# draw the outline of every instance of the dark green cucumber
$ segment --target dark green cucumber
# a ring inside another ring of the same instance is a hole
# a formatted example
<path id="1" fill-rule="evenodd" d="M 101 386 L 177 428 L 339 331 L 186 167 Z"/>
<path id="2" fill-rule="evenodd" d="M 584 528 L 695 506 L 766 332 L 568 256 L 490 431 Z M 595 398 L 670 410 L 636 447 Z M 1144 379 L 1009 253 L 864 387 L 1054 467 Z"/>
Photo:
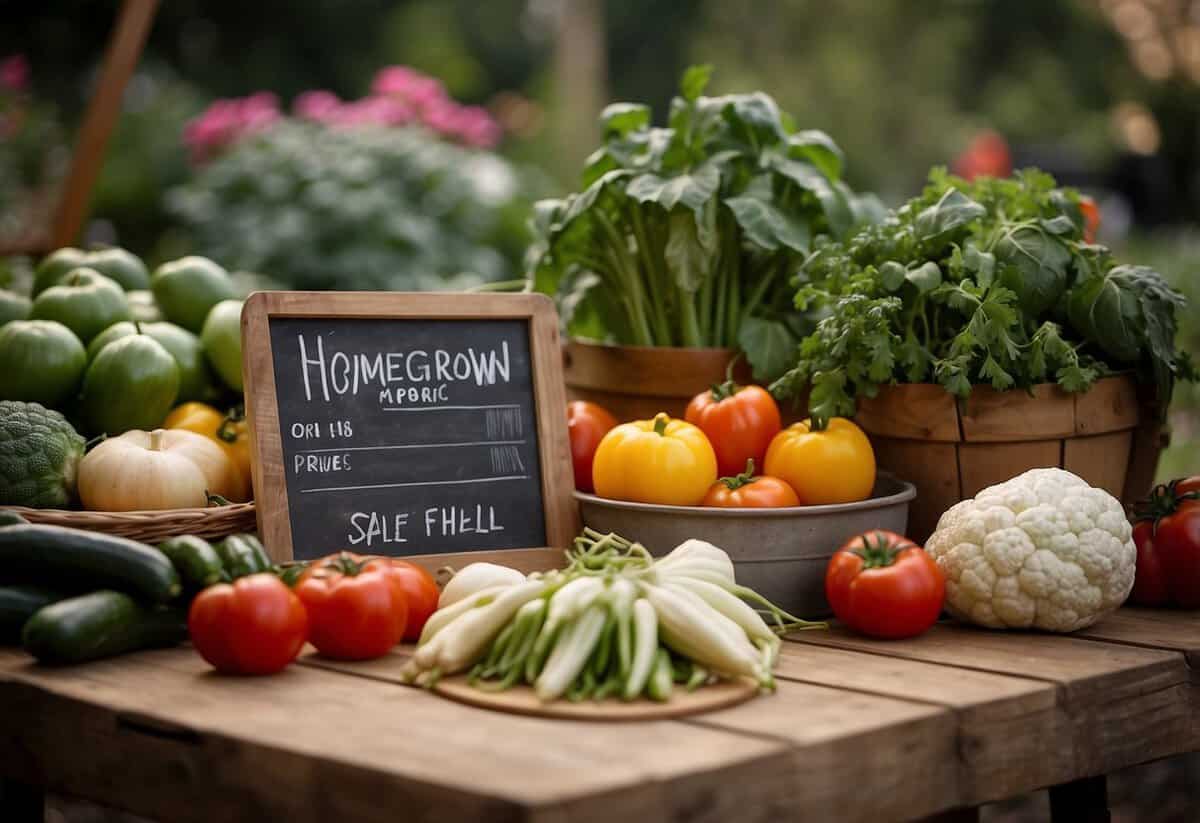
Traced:
<path id="1" fill-rule="evenodd" d="M 150 546 L 130 540 L 89 531 L 46 525 L 17 525 L 0 528 L 0 574 L 19 582 L 34 582 L 62 588 L 105 587 L 128 591 L 152 602 L 165 602 L 178 594 L 181 588 L 179 577 L 171 563 L 164 554 Z"/>
<path id="2" fill-rule="evenodd" d="M 185 535 L 171 538 L 158 544 L 158 548 L 167 556 L 179 574 L 184 583 L 194 588 L 203 588 L 221 581 L 223 568 L 221 558 L 211 544 L 199 537 L 192 535 Z"/>
<path id="3" fill-rule="evenodd" d="M 22 628 L 28 619 L 41 608 L 69 597 L 67 593 L 35 585 L 0 586 L 0 645 L 14 645 L 20 642 Z"/>
<path id="4" fill-rule="evenodd" d="M 182 610 L 165 607 L 142 606 L 126 594 L 110 590 L 101 590 L 55 603 L 41 609 L 26 622 L 22 635 L 22 643 L 26 650 L 41 662 L 53 664 L 78 663 L 117 655 L 134 650 L 175 645 L 187 637 L 186 616 Z"/>
<path id="5" fill-rule="evenodd" d="M 17 512 L 5 509 L 0 509 L 0 527 L 23 524 L 29 523 L 26 519 Z"/>
<path id="6" fill-rule="evenodd" d="M 221 559 L 224 570 L 232 580 L 249 575 L 270 570 L 272 564 L 256 538 L 248 539 L 249 535 L 237 534 L 228 537 L 214 546 Z"/>

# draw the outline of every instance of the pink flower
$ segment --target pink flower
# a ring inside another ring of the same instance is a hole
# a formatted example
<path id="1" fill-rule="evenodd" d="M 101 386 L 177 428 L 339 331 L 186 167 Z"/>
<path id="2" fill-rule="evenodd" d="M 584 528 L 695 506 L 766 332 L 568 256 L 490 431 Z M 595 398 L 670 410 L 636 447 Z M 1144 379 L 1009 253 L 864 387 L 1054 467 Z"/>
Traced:
<path id="1" fill-rule="evenodd" d="M 428 75 L 404 66 L 391 66 L 380 70 L 376 75 L 372 83 L 372 92 L 377 95 L 396 98 L 418 108 L 436 104 L 448 99 L 444 87 L 440 81 Z"/>
<path id="2" fill-rule="evenodd" d="M 30 71 L 29 63 L 23 54 L 14 54 L 0 60 L 0 88 L 17 93 L 25 91 L 28 87 Z"/>
<path id="3" fill-rule="evenodd" d="M 185 126 L 184 139 L 194 162 L 201 163 L 213 157 L 223 149 L 245 136 L 263 131 L 281 119 L 277 96 L 268 92 L 260 92 L 241 99 L 220 99 L 215 101 L 203 112 Z"/>
<path id="4" fill-rule="evenodd" d="M 296 98 L 292 107 L 293 114 L 298 117 L 319 122 L 329 122 L 334 119 L 342 104 L 339 98 L 331 92 L 323 90 L 311 90 L 303 93 Z"/>
<path id="5" fill-rule="evenodd" d="M 440 134 L 447 136 L 455 135 L 459 129 L 461 106 L 450 100 L 444 100 L 437 103 L 422 107 L 420 111 L 420 119 L 430 129 Z"/>
<path id="6" fill-rule="evenodd" d="M 484 108 L 477 106 L 471 106 L 460 109 L 458 129 L 460 139 L 467 145 L 479 148 L 493 148 L 499 143 L 502 136 L 502 131 L 499 125 L 495 120 Z"/>

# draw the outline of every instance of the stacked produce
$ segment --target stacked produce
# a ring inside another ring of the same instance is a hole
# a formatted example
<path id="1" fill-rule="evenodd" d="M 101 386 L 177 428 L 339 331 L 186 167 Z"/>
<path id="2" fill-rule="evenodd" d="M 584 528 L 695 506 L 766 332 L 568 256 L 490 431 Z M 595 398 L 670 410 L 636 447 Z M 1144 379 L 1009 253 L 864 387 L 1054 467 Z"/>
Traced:
<path id="1" fill-rule="evenodd" d="M 869 498 L 875 483 L 875 456 L 866 435 L 850 420 L 838 418 L 823 430 L 815 430 L 808 419 L 782 429 L 780 412 L 772 396 L 760 386 L 738 386 L 729 380 L 695 396 L 686 410 L 687 420 L 675 420 L 661 413 L 653 419 L 617 424 L 612 415 L 596 404 L 578 400 L 568 405 L 568 422 L 577 488 L 606 498 L 667 505 L 737 508 L 768 508 L 853 502 Z M 755 475 L 756 466 L 763 469 L 763 475 Z"/>
<path id="2" fill-rule="evenodd" d="M 532 686 L 541 701 L 648 697 L 654 700 L 668 700 L 677 681 L 690 690 L 719 678 L 748 678 L 767 691 L 774 686 L 772 671 L 783 632 L 825 626 L 794 618 L 736 582 L 731 560 L 723 550 L 699 540 L 689 540 L 657 560 L 644 547 L 615 536 L 586 531 L 576 542 L 565 570 L 524 576 L 506 568 L 482 564 L 469 565 L 447 586 L 403 674 L 408 681 L 432 687 L 441 677 L 469 671 L 470 682 L 484 689 L 503 690 L 522 683 Z M 748 601 L 761 608 L 774 622 L 771 626 Z"/>
<path id="3" fill-rule="evenodd" d="M 240 412 L 225 414 L 206 404 L 220 402 L 225 409 L 241 403 L 240 302 L 228 273 L 210 260 L 192 256 L 163 264 L 151 274 L 139 258 L 117 247 L 87 251 L 64 247 L 44 258 L 36 269 L 29 297 L 8 292 L 0 293 L 0 405 L 0 505 L 67 508 L 80 500 L 89 509 L 118 511 L 203 506 L 215 496 L 237 503 L 251 498 L 247 437 Z M 110 438 L 82 459 L 85 438 Z"/>
<path id="4" fill-rule="evenodd" d="M 233 535 L 214 545 L 194 536 L 173 538 L 156 547 L 128 539 L 75 529 L 26 523 L 18 514 L 0 511 L 0 643 L 20 643 L 41 662 L 55 664 L 79 663 L 145 648 L 173 645 L 187 639 L 187 603 L 198 591 L 214 583 L 267 571 L 273 568 L 260 542 L 252 535 Z"/>
<path id="5" fill-rule="evenodd" d="M 1185 303 L 1158 272 L 1145 266 L 1119 265 L 1108 248 L 1092 243 L 1087 216 L 1094 208 L 1072 190 L 1056 188 L 1053 177 L 1031 169 L 1006 179 L 980 178 L 970 182 L 935 169 L 924 192 L 875 225 L 866 227 L 846 241 L 820 245 L 800 268 L 794 305 L 819 323 L 790 356 L 792 368 L 770 388 L 778 398 L 807 396 L 810 415 L 819 427 L 836 415 L 853 416 L 858 396 L 873 396 L 885 383 L 938 383 L 957 396 L 967 398 L 973 385 L 988 385 L 1000 391 L 1054 381 L 1067 392 L 1085 392 L 1100 377 L 1125 369 L 1152 376 L 1160 406 L 1165 409 L 1175 380 L 1195 378 L 1189 355 L 1175 349 L 1176 314 Z"/>

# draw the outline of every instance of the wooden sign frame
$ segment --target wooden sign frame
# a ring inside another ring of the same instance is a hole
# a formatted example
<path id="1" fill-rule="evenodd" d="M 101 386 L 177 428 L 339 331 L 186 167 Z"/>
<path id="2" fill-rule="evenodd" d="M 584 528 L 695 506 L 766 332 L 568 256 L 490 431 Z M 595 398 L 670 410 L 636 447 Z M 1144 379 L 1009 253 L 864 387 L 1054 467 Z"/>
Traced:
<path id="1" fill-rule="evenodd" d="M 552 300 L 541 294 L 526 294 L 274 291 L 254 293 L 246 300 L 241 319 L 246 412 L 254 461 L 252 473 L 259 533 L 272 559 L 280 563 L 294 558 L 269 323 L 272 318 L 437 320 L 514 319 L 528 321 L 531 377 L 533 386 L 547 546 L 512 549 L 461 552 L 405 557 L 430 569 L 479 561 L 499 562 L 529 572 L 562 566 L 564 550 L 579 532 L 579 513 L 573 497 L 574 481 L 566 422 L 566 404 L 557 316 Z M 343 547 L 330 546 L 331 553 Z"/>

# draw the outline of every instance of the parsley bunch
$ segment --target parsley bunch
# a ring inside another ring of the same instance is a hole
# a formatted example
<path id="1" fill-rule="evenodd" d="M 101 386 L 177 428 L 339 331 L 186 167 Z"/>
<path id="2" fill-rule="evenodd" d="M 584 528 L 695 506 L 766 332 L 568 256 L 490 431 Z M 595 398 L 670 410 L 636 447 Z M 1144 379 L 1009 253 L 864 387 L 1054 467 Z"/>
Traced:
<path id="1" fill-rule="evenodd" d="M 1196 379 L 1189 358 L 1174 348 L 1175 313 L 1185 302 L 1156 271 L 1142 266 L 1117 265 L 1108 248 L 1088 242 L 1078 192 L 1057 187 L 1051 175 L 1028 169 L 1006 179 L 983 178 L 970 182 L 934 168 L 923 194 L 846 241 L 823 244 L 807 258 L 797 278 L 796 306 L 818 320 L 815 331 L 800 343 L 793 367 L 770 387 L 777 397 L 794 397 L 809 388 L 809 412 L 818 427 L 834 416 L 853 416 L 858 396 L 874 396 L 882 384 L 936 382 L 963 399 L 977 383 L 1004 390 L 1053 381 L 1069 392 L 1085 392 L 1100 376 L 1127 368 L 1154 376 L 1160 404 L 1165 408 L 1175 379 Z"/>

